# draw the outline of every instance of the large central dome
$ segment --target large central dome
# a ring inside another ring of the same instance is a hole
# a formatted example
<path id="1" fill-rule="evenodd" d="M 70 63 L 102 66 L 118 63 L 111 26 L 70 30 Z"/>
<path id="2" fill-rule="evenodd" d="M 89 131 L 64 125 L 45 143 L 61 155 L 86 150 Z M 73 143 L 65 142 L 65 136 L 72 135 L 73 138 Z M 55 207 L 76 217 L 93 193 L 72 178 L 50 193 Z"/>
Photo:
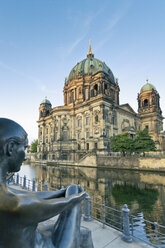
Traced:
<path id="1" fill-rule="evenodd" d="M 75 79 L 79 76 L 92 75 L 94 75 L 99 72 L 102 72 L 108 75 L 110 79 L 113 83 L 115 83 L 115 79 L 113 74 L 109 67 L 103 62 L 98 59 L 94 58 L 94 55 L 91 50 L 91 46 L 89 46 L 89 53 L 87 54 L 87 58 L 76 64 L 76 66 L 74 66 L 69 75 L 67 82 L 69 82 Z"/>

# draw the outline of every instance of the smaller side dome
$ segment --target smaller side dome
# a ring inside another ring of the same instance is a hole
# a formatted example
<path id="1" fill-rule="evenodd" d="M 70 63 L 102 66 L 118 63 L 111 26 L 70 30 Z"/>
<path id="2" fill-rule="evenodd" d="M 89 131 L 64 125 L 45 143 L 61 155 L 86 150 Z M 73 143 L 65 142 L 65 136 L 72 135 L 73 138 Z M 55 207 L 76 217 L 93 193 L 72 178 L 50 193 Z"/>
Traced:
<path id="1" fill-rule="evenodd" d="M 42 104 L 46 104 L 51 105 L 51 103 L 47 98 L 46 96 L 45 99 L 40 103 Z"/>
<path id="2" fill-rule="evenodd" d="M 148 84 L 148 79 L 147 82 L 142 88 L 141 87 L 140 93 L 147 91 L 155 90 L 156 92 L 156 90 L 155 86 L 149 83 Z"/>

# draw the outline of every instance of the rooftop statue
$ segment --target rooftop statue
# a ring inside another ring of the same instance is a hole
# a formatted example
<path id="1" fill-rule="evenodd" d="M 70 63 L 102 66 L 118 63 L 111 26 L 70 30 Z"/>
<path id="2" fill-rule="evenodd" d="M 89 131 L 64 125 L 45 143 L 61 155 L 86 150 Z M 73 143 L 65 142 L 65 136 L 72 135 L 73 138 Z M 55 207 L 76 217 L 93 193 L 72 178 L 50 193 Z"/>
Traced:
<path id="1" fill-rule="evenodd" d="M 75 248 L 84 247 L 80 245 L 80 236 L 81 202 L 84 198 L 86 194 L 81 186 L 73 185 L 68 186 L 66 189 L 62 189 L 54 192 L 35 192 L 21 191 L 6 187 L 6 178 L 8 173 L 17 172 L 20 170 L 21 165 L 25 158 L 25 150 L 28 145 L 27 133 L 25 131 L 20 125 L 13 121 L 5 118 L 0 118 L 0 248 L 59 248 Z M 59 217 L 53 228 L 45 231 L 39 231 L 37 228 L 38 223 L 46 220 L 59 214 Z"/>

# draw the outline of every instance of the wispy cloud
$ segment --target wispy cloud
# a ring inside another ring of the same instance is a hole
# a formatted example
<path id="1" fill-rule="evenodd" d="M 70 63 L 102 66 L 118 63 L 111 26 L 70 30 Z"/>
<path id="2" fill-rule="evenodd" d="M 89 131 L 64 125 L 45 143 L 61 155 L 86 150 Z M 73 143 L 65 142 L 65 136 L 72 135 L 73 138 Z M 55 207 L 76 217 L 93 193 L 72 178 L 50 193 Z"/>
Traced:
<path id="1" fill-rule="evenodd" d="M 88 27 L 89 29 L 90 27 L 97 17 L 105 10 L 106 6 L 102 6 L 102 8 L 101 8 L 97 11 L 93 13 L 92 13 L 84 18 L 83 26 L 86 28 Z"/>
<path id="2" fill-rule="evenodd" d="M 85 34 L 79 37 L 72 43 L 67 52 L 67 55 L 70 55 L 72 52 L 79 44 L 85 37 L 87 34 L 86 32 Z"/>
<path id="3" fill-rule="evenodd" d="M 124 15 L 124 13 L 116 13 L 108 22 L 108 23 L 105 28 L 104 31 L 106 32 L 112 30 L 118 23 L 122 18 Z"/>
<path id="4" fill-rule="evenodd" d="M 134 0 L 129 0 L 124 2 L 125 4 L 118 9 L 111 17 L 111 18 L 107 20 L 107 23 L 102 30 L 102 37 L 104 37 L 97 45 L 95 49 L 95 51 L 96 51 L 103 47 L 110 39 L 112 35 L 112 32 L 110 35 L 110 31 L 114 29 L 126 14 L 128 11 L 131 5 Z"/>
<path id="5" fill-rule="evenodd" d="M 109 41 L 110 37 L 109 36 L 103 39 L 99 42 L 97 42 L 97 44 L 94 49 L 96 53 L 100 48 L 101 48 Z"/>
<path id="6" fill-rule="evenodd" d="M 112 16 L 108 21 L 108 22 L 104 30 L 106 32 L 112 30 L 119 22 L 126 14 L 130 8 L 134 0 L 128 0 L 123 2 L 125 3 L 122 5 L 120 5 L 120 7 Z"/>

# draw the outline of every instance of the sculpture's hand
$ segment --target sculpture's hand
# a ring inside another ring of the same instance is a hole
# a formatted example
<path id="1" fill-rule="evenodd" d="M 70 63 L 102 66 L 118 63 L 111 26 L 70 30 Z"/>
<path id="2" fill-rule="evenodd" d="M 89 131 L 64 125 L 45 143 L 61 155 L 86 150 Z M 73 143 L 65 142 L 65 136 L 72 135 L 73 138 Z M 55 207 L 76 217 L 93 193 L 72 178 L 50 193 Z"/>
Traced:
<path id="1" fill-rule="evenodd" d="M 86 196 L 86 192 L 84 190 L 83 192 L 73 195 L 72 195 L 68 198 L 72 198 L 70 200 L 71 205 L 73 205 L 73 206 L 79 203 L 83 200 L 84 200 Z"/>
<path id="2" fill-rule="evenodd" d="M 80 185 L 78 185 L 78 191 L 79 193 L 84 192 L 84 188 Z"/>

